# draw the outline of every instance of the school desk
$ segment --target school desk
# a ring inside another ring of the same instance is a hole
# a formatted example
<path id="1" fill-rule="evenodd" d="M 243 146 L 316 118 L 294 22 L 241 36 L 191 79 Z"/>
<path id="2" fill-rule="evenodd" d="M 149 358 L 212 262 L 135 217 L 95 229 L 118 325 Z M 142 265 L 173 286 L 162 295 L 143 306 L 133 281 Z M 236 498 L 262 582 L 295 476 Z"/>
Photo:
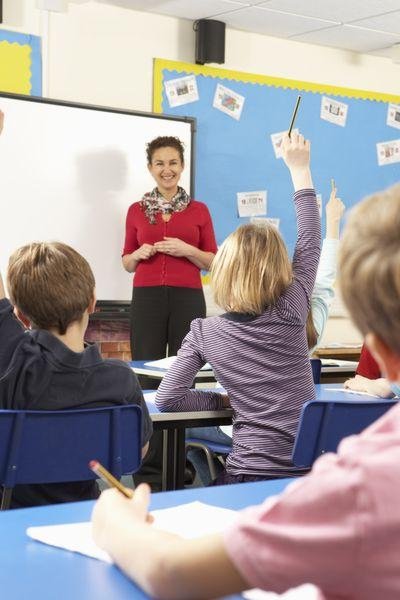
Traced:
<path id="1" fill-rule="evenodd" d="M 163 455 L 162 490 L 174 490 L 183 488 L 184 484 L 185 456 L 185 429 L 191 427 L 203 427 L 215 425 L 229 425 L 232 421 L 232 410 L 228 409 L 213 411 L 171 412 L 160 412 L 156 407 L 154 403 L 154 391 L 145 391 L 144 394 L 152 421 L 154 430 L 163 430 Z"/>
<path id="2" fill-rule="evenodd" d="M 358 362 L 354 361 L 329 358 L 322 360 L 321 376 L 321 381 L 326 383 L 337 382 L 342 382 L 352 376 L 353 378 Z M 152 378 L 160 380 L 166 375 L 167 369 L 156 367 L 149 367 L 145 365 L 145 361 L 130 361 L 129 363 L 136 374 L 141 375 L 145 375 Z M 198 384 L 205 382 L 215 381 L 214 373 L 211 369 L 206 371 L 199 371 L 196 376 L 195 381 Z"/>
<path id="3" fill-rule="evenodd" d="M 35 526 L 70 523 L 90 520 L 93 502 L 84 502 L 63 504 L 41 507 L 0 512 L 0 529 L 3 542 L 0 546 L 0 586 L 2 597 L 17 600 L 37 599 L 44 600 L 142 600 L 149 598 L 138 587 L 124 576 L 116 567 L 101 561 L 36 542 L 27 537 L 25 532 L 28 526 Z M 152 495 L 151 509 L 161 509 L 196 500 L 223 507 L 239 510 L 249 505 L 261 503 L 266 497 L 279 493 L 293 480 L 283 479 L 271 481 L 167 492 Z M 230 600 L 242 598 L 241 594 L 229 597 Z M 141 550 L 133 547 L 132 552 Z"/>
<path id="4" fill-rule="evenodd" d="M 219 411 L 165 412 L 159 412 L 154 403 L 154 391 L 144 393 L 152 421 L 154 429 L 163 431 L 164 439 L 163 466 L 163 490 L 174 490 L 183 488 L 184 484 L 185 456 L 185 428 L 196 427 L 231 424 L 233 412 L 229 409 Z M 343 385 L 335 383 L 316 385 L 316 393 L 317 399 L 331 401 L 335 400 L 362 399 L 368 398 L 368 396 L 350 394 L 344 391 L 330 391 L 341 389 Z"/>

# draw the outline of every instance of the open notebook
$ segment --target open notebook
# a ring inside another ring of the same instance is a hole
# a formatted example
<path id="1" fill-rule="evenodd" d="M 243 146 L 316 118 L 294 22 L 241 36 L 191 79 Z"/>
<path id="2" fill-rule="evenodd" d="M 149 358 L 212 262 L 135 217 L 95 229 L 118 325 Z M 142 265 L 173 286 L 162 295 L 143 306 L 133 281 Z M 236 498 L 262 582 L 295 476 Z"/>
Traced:
<path id="1" fill-rule="evenodd" d="M 232 510 L 210 505 L 196 501 L 191 503 L 185 504 L 171 508 L 153 511 L 154 522 L 152 526 L 181 536 L 188 539 L 194 538 L 213 533 L 221 532 L 234 522 L 238 514 Z M 92 539 L 90 521 L 72 524 L 31 527 L 27 529 L 27 535 L 37 541 L 111 563 L 112 561 L 109 555 L 98 547 Z M 251 600 L 274 600 L 278 598 L 284 598 L 288 600 L 317 600 L 319 596 L 315 586 L 304 585 L 281 596 L 274 593 L 265 592 L 260 590 L 249 590 L 243 594 L 244 598 Z"/>

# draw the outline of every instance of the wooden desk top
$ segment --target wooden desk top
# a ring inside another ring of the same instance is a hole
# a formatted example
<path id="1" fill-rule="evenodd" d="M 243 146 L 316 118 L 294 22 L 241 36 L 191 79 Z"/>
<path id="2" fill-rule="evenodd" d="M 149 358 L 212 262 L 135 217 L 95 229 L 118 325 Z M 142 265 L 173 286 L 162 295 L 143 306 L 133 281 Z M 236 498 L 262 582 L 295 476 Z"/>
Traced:
<path id="1" fill-rule="evenodd" d="M 327 348 L 317 348 L 313 355 L 319 358 L 330 359 L 347 360 L 354 361 L 358 362 L 360 357 L 361 349 L 361 344 L 360 346 L 351 348 L 347 347 Z"/>

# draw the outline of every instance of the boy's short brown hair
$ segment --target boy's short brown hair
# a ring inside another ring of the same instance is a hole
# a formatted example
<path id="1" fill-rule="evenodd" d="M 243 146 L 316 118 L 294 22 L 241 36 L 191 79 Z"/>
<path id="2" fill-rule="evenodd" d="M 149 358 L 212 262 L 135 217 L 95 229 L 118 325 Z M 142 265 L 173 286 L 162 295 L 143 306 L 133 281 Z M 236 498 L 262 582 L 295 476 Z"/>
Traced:
<path id="1" fill-rule="evenodd" d="M 229 311 L 259 315 L 269 306 L 274 305 L 281 295 L 285 291 L 292 281 L 292 268 L 285 244 L 276 227 L 270 224 L 263 224 L 250 223 L 241 226 L 228 236 L 219 249 L 212 263 L 211 270 L 211 281 L 215 302 L 224 310 Z"/>
<path id="2" fill-rule="evenodd" d="M 367 198 L 351 211 L 343 236 L 339 258 L 340 282 L 343 298 L 353 320 L 364 336 L 369 332 L 374 333 L 400 356 L 400 321 L 399 316 L 400 294 L 400 185 L 398 184 Z"/>
<path id="3" fill-rule="evenodd" d="M 9 259 L 7 279 L 8 289 L 11 301 L 31 322 L 33 328 L 48 329 L 56 329 L 61 335 L 65 334 L 67 328 L 72 322 L 80 320 L 84 312 L 89 306 L 94 296 L 95 280 L 91 269 L 87 261 L 76 251 L 68 245 L 58 242 L 36 242 L 24 246 L 15 251 Z"/>

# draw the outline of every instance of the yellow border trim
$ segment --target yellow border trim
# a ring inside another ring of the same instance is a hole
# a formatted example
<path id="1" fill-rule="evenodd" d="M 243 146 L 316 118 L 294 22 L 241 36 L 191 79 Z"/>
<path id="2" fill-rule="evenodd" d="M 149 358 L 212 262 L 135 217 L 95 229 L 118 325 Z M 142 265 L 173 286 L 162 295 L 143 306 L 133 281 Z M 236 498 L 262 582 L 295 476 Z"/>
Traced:
<path id="1" fill-rule="evenodd" d="M 153 111 L 157 113 L 162 113 L 162 100 L 163 70 L 169 70 L 224 79 L 228 79 L 246 83 L 253 83 L 278 87 L 332 95 L 391 103 L 400 104 L 400 95 L 382 93 L 371 91 L 335 86 L 282 78 L 267 76 L 211 67 L 195 64 L 156 58 L 154 59 L 153 82 Z"/>

